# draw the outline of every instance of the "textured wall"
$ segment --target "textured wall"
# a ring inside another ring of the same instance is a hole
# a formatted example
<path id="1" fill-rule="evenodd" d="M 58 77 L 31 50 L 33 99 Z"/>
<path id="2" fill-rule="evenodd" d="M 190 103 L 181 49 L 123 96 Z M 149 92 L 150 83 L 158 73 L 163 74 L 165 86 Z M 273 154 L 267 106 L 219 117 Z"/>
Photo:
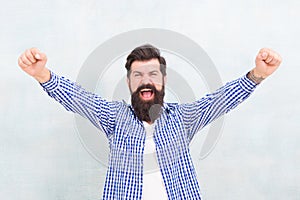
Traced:
<path id="1" fill-rule="evenodd" d="M 202 160 L 194 158 L 203 195 L 208 200 L 228 199 L 232 200 L 249 199 L 300 199 L 300 146 L 300 130 L 299 77 L 299 67 L 300 59 L 297 51 L 300 46 L 299 34 L 300 4 L 298 0 L 277 1 L 266 0 L 242 1 L 238 0 L 224 1 L 191 0 L 183 1 L 93 1 L 89 0 L 63 1 L 33 1 L 6 1 L 2 0 L 0 8 L 0 88 L 1 92 L 0 101 L 0 197 L 13 200 L 22 199 L 59 199 L 100 199 L 105 172 L 105 167 L 91 156 L 82 144 L 74 124 L 74 115 L 67 112 L 44 93 L 37 82 L 23 73 L 17 66 L 17 58 L 25 49 L 34 46 L 47 53 L 49 58 L 48 67 L 57 73 L 75 80 L 84 61 L 93 50 L 111 37 L 126 31 L 143 28 L 155 28 L 168 29 L 185 35 L 199 44 L 208 54 L 213 61 L 224 82 L 231 80 L 242 75 L 253 67 L 255 55 L 261 47 L 270 47 L 281 53 L 283 60 L 281 68 L 271 77 L 263 83 L 245 103 L 227 115 L 221 137 L 217 145 L 210 155 Z M 174 59 L 170 55 L 170 63 L 174 63 Z M 197 148 L 193 146 L 193 153 L 197 152 Z M 203 96 L 202 90 L 198 95 Z"/>

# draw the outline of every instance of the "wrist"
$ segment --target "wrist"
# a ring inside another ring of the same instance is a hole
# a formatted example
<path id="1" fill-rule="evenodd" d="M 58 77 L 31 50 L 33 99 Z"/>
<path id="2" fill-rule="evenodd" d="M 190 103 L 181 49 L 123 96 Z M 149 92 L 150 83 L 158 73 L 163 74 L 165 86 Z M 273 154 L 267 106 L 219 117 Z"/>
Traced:
<path id="1" fill-rule="evenodd" d="M 258 75 L 255 73 L 254 69 L 250 71 L 247 73 L 247 78 L 248 78 L 254 82 L 254 83 L 259 84 L 265 79 L 265 77 Z"/>
<path id="2" fill-rule="evenodd" d="M 46 68 L 44 68 L 39 75 L 34 76 L 35 79 L 40 83 L 44 83 L 49 81 L 51 77 L 51 75 L 50 70 L 49 70 Z"/>

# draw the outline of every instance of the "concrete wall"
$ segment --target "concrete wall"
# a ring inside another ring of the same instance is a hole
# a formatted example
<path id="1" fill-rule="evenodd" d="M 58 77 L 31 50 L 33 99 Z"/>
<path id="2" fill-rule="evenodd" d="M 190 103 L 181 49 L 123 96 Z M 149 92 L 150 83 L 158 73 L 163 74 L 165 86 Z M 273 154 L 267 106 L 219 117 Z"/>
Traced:
<path id="1" fill-rule="evenodd" d="M 74 121 L 74 115 L 65 111 L 62 107 L 47 96 L 37 82 L 22 72 L 17 65 L 17 58 L 25 49 L 35 46 L 48 54 L 48 68 L 75 81 L 84 62 L 93 50 L 112 37 L 121 33 L 136 29 L 149 28 L 168 29 L 185 35 L 200 45 L 207 53 L 214 63 L 224 83 L 244 74 L 253 67 L 256 54 L 261 47 L 270 47 L 279 52 L 283 58 L 282 65 L 275 74 L 258 87 L 254 94 L 244 103 L 226 116 L 221 136 L 215 148 L 205 159 L 194 158 L 204 199 L 213 200 L 226 199 L 230 200 L 251 199 L 300 199 L 300 149 L 299 145 L 300 139 L 299 68 L 300 59 L 298 54 L 300 29 L 299 23 L 300 15 L 300 2 L 295 0 L 280 1 L 276 0 L 230 1 L 207 0 L 167 1 L 94 1 L 90 0 L 62 1 L 55 0 L 51 1 L 6 1 L 2 0 L 0 8 L 0 92 L 0 197 L 13 200 L 26 199 L 62 200 L 100 199 L 105 175 L 105 166 L 99 162 L 89 153 L 79 137 Z M 175 63 L 176 59 L 171 54 L 169 63 Z M 201 131 L 195 140 L 202 141 Z M 193 145 L 192 154 L 197 154 L 197 148 Z M 200 91 L 198 95 L 203 96 L 205 91 Z"/>

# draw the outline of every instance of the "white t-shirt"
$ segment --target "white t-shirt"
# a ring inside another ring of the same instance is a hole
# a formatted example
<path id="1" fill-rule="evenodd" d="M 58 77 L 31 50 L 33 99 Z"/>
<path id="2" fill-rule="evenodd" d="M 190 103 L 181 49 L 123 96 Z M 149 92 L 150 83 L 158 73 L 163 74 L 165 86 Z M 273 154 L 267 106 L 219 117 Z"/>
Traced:
<path id="1" fill-rule="evenodd" d="M 156 154 L 155 144 L 153 135 L 154 131 L 154 125 L 156 124 L 151 124 L 151 125 L 146 122 L 143 122 L 146 132 L 146 138 L 144 152 L 144 171 L 143 180 L 142 199 L 145 200 L 154 200 L 152 199 L 166 200 L 168 199 L 166 190 L 158 163 L 157 159 Z"/>

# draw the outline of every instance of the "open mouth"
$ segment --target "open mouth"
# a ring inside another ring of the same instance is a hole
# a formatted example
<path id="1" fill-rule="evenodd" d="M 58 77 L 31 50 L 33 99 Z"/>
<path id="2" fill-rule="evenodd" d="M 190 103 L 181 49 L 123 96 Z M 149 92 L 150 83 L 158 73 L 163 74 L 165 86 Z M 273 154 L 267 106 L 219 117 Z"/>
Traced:
<path id="1" fill-rule="evenodd" d="M 154 94 L 153 90 L 148 88 L 144 89 L 143 88 L 140 92 L 140 94 L 141 98 L 145 100 L 149 100 L 153 98 Z"/>

